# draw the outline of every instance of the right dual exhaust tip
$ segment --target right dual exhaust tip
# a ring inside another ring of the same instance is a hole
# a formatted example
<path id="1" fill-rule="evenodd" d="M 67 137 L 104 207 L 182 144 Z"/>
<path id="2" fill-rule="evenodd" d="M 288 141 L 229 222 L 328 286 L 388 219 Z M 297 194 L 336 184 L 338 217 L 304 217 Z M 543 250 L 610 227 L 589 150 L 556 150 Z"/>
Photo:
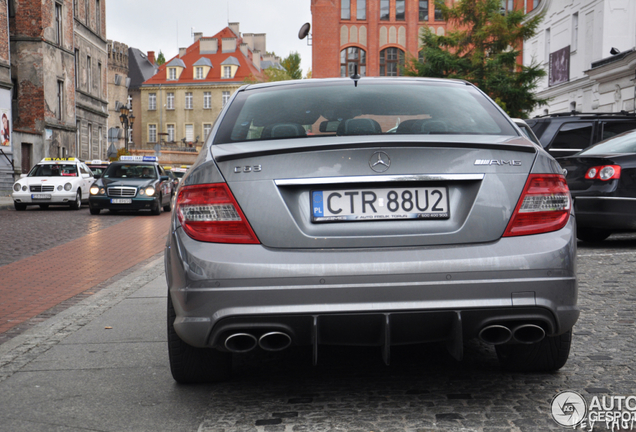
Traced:
<path id="1" fill-rule="evenodd" d="M 534 324 L 523 324 L 513 328 L 512 329 L 506 326 L 497 324 L 484 327 L 479 333 L 479 337 L 483 342 L 494 345 L 504 344 L 512 340 L 525 344 L 531 344 L 539 342 L 545 338 L 545 332 L 543 328 Z"/>

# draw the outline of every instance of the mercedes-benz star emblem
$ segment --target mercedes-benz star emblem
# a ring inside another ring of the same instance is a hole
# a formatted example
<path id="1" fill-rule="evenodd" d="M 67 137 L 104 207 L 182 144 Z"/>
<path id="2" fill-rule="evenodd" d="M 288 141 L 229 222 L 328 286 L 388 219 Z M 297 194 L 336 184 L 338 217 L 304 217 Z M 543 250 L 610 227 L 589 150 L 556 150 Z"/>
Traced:
<path id="1" fill-rule="evenodd" d="M 390 167 L 391 161 L 387 153 L 379 151 L 374 153 L 371 157 L 369 161 L 369 165 L 372 170 L 379 173 L 384 172 Z"/>

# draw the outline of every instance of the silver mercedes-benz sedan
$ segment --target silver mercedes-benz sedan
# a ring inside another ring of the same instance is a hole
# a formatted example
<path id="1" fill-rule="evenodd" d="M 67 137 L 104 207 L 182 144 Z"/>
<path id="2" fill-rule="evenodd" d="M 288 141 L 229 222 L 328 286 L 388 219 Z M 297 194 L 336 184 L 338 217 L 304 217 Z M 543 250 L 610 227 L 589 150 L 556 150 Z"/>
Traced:
<path id="1" fill-rule="evenodd" d="M 388 364 L 392 346 L 444 341 L 453 357 L 461 360 L 464 341 L 475 337 L 495 346 L 502 368 L 520 371 L 549 371 L 561 368 L 568 359 L 572 329 L 578 317 L 575 226 L 570 194 L 560 168 L 551 156 L 522 136 L 509 117 L 479 89 L 464 81 L 403 78 L 345 78 L 246 85 L 237 91 L 219 116 L 203 150 L 180 184 L 165 255 L 168 288 L 168 328 L 170 367 L 175 380 L 182 383 L 219 381 L 230 375 L 232 356 L 255 349 L 278 351 L 293 346 L 312 346 L 314 362 L 319 361 L 320 345 L 375 345 Z"/>

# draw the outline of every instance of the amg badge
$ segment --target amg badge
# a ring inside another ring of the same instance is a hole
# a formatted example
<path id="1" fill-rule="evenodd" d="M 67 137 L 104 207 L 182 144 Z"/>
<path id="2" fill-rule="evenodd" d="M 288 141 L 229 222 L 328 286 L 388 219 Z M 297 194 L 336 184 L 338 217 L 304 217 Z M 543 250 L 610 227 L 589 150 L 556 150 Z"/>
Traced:
<path id="1" fill-rule="evenodd" d="M 521 163 L 522 164 L 520 160 L 476 160 L 474 164 L 475 165 L 497 165 L 502 166 L 500 165 L 521 166 Z"/>

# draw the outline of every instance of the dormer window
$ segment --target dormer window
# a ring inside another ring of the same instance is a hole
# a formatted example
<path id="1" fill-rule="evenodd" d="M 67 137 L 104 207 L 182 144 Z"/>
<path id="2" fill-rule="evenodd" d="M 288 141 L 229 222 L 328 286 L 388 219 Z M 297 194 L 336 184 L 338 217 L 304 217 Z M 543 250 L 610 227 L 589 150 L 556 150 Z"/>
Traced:
<path id="1" fill-rule="evenodd" d="M 203 79 L 203 67 L 196 67 L 195 70 L 195 75 L 196 79 Z"/>
<path id="2" fill-rule="evenodd" d="M 223 69 L 223 78 L 232 78 L 232 71 L 230 66 L 224 66 Z"/>
<path id="3" fill-rule="evenodd" d="M 177 78 L 177 72 L 176 68 L 168 68 L 168 80 L 176 80 Z"/>

